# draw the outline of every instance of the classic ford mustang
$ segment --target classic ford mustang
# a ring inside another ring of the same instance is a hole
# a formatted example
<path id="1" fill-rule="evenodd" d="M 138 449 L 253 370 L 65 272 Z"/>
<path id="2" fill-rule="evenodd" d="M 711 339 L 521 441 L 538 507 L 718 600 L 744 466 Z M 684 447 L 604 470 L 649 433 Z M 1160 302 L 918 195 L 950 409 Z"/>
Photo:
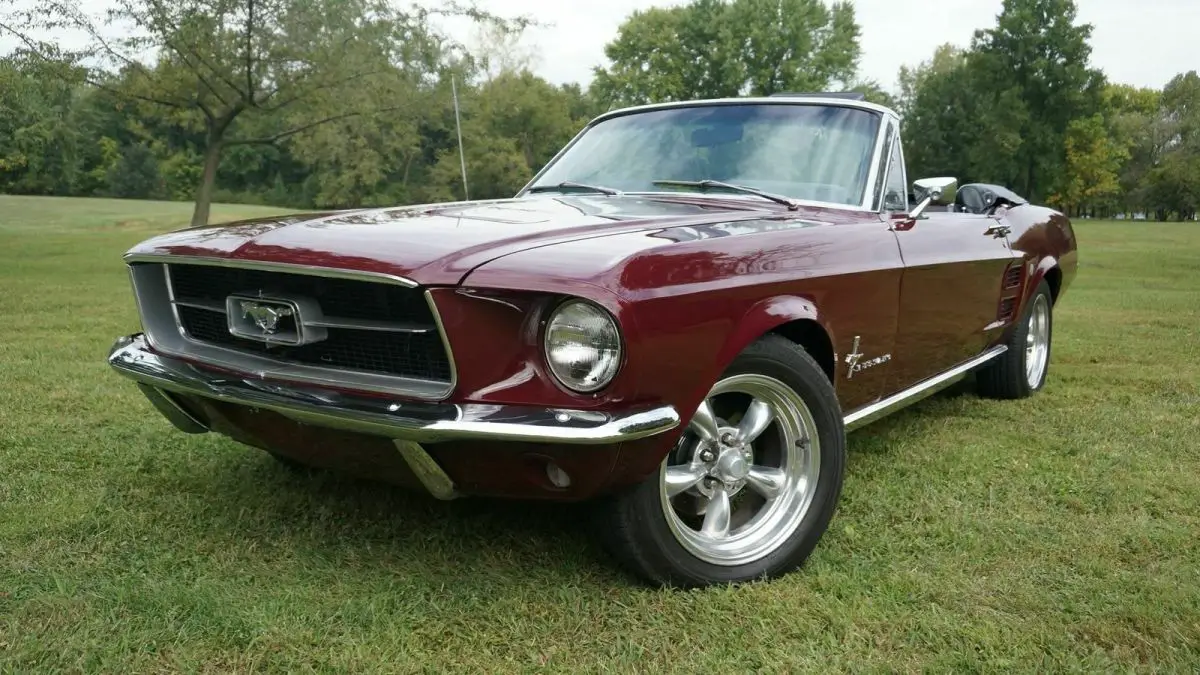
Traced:
<path id="1" fill-rule="evenodd" d="M 692 586 L 770 577 L 795 569 L 808 557 L 835 512 L 846 464 L 845 433 L 971 375 L 983 396 L 1020 399 L 1043 388 L 1049 363 L 1053 309 L 1076 273 L 1076 242 L 1068 219 L 999 187 L 931 177 L 908 185 L 896 113 L 849 96 L 795 95 L 653 105 L 611 112 L 593 121 L 513 199 L 304 215 L 187 229 L 147 240 L 126 254 L 144 332 L 118 340 L 108 357 L 180 431 L 215 431 L 293 463 L 338 468 L 423 489 L 442 500 L 464 495 L 561 500 L 596 499 L 597 532 L 617 560 L 653 584 Z"/>

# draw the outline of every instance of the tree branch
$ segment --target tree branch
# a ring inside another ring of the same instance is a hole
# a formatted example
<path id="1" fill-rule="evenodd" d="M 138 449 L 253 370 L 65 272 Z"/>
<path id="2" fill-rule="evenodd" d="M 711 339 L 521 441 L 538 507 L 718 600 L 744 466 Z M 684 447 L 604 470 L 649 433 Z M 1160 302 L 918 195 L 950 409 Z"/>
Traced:
<path id="1" fill-rule="evenodd" d="M 252 72 L 253 57 L 252 36 L 252 30 L 254 18 L 254 0 L 248 0 L 248 17 L 246 23 L 246 52 L 245 56 L 246 70 L 247 99 L 251 105 L 255 105 L 254 100 L 254 90 Z"/>
<path id="2" fill-rule="evenodd" d="M 112 87 L 89 75 L 84 74 L 81 79 L 85 83 L 122 98 L 133 99 L 182 110 L 192 107 L 190 103 L 169 100 L 125 91 Z M 0 30 L 6 31 L 17 37 L 26 47 L 30 52 L 46 63 L 65 63 L 64 59 L 55 59 L 43 51 L 42 46 L 24 34 L 8 25 L 0 23 Z"/>
<path id="3" fill-rule="evenodd" d="M 85 77 L 84 82 L 90 85 L 119 97 L 138 100 L 145 102 L 181 110 L 185 110 L 189 109 L 193 106 L 193 102 L 182 102 L 176 101 L 138 94 L 121 90 L 107 85 L 90 77 Z"/>
<path id="4" fill-rule="evenodd" d="M 275 112 L 285 107 L 317 92 L 334 88 L 347 83 L 366 77 L 386 72 L 386 70 L 373 70 L 356 73 L 340 79 L 336 81 L 315 86 L 299 92 L 288 98 L 271 106 L 262 109 L 266 112 Z M 261 101 L 255 102 L 256 107 L 270 100 L 270 95 Z M 277 91 L 272 93 L 273 96 Z"/>
<path id="5" fill-rule="evenodd" d="M 187 67 L 212 94 L 224 105 L 229 106 L 229 102 L 213 84 L 208 81 L 200 71 L 199 67 L 192 64 L 184 53 L 173 41 L 165 40 L 164 42 L 171 50 L 175 52 Z"/>
<path id="6" fill-rule="evenodd" d="M 194 49 L 188 49 L 190 53 L 198 62 L 204 66 L 223 83 L 245 100 L 248 96 L 218 69 L 211 64 Z M 154 1 L 150 3 L 155 11 L 155 17 L 165 23 L 167 28 L 174 34 L 178 33 L 180 29 L 178 25 L 170 19 L 161 2 Z M 181 50 L 164 37 L 164 42 L 179 54 Z M 189 68 L 200 77 L 199 68 L 189 64 Z"/>
<path id="7" fill-rule="evenodd" d="M 199 96 L 197 96 L 195 103 L 205 115 L 207 119 L 210 123 L 215 119 L 215 117 L 211 109 L 205 104 L 200 100 Z"/>
<path id="8" fill-rule="evenodd" d="M 405 106 L 392 106 L 368 111 L 359 111 L 344 113 L 324 118 L 271 136 L 251 139 L 236 139 L 225 142 L 226 146 L 245 145 L 270 145 L 284 139 L 328 123 L 358 116 L 379 114 L 400 109 Z"/>

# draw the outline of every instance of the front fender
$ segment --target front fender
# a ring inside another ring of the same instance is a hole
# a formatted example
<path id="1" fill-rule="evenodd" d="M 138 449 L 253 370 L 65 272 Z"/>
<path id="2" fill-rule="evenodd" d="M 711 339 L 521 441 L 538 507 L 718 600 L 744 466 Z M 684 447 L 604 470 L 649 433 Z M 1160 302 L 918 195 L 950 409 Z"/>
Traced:
<path id="1" fill-rule="evenodd" d="M 627 485 L 643 480 L 659 467 L 663 459 L 675 444 L 701 402 L 706 398 L 711 387 L 739 354 L 751 344 L 763 336 L 793 322 L 802 320 L 815 322 L 832 342 L 832 334 L 813 300 L 793 295 L 780 295 L 764 299 L 754 304 L 740 316 L 711 360 L 698 370 L 700 376 L 693 380 L 697 385 L 677 398 L 677 408 L 683 423 L 673 431 L 658 436 L 622 446 L 612 479 L 615 485 Z"/>
<path id="2" fill-rule="evenodd" d="M 682 411 L 693 411 L 707 395 L 711 384 L 716 382 L 736 357 L 750 345 L 763 336 L 794 321 L 805 320 L 815 322 L 833 345 L 833 334 L 813 301 L 803 297 L 791 295 L 780 295 L 764 299 L 751 306 L 738 320 L 714 358 L 705 368 L 701 382 L 711 383 L 690 392 L 681 412 L 686 421 L 691 415 Z"/>

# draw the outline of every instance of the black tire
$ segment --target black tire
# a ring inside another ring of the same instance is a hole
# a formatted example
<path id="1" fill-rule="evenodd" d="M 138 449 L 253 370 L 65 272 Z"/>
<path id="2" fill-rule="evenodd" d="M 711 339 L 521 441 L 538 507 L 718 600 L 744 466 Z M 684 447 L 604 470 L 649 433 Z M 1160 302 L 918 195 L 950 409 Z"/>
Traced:
<path id="1" fill-rule="evenodd" d="M 976 378 L 978 392 L 981 396 L 999 399 L 1017 399 L 1029 397 L 1044 387 L 1048 375 L 1053 332 L 1053 302 L 1048 284 L 1043 279 L 1029 300 L 1019 323 L 1014 326 L 1007 342 L 1008 351 L 978 371 Z M 1038 331 L 1034 330 L 1034 315 L 1040 306 L 1045 307 L 1045 346 L 1044 355 L 1040 353 L 1031 354 L 1029 347 L 1031 330 L 1038 336 Z M 1029 371 L 1030 358 L 1037 358 L 1042 365 L 1038 374 L 1031 378 Z"/>
<path id="2" fill-rule="evenodd" d="M 735 358 L 722 377 L 722 381 L 736 375 L 759 375 L 783 384 L 790 395 L 799 396 L 810 414 L 804 428 L 806 436 L 815 432 L 820 450 L 806 449 L 806 462 L 819 456 L 816 487 L 804 510 L 796 510 L 798 523 L 777 528 L 770 539 L 771 548 L 763 551 L 761 557 L 741 564 L 713 564 L 687 550 L 673 529 L 666 511 L 674 503 L 662 495 L 663 478 L 658 471 L 643 482 L 597 504 L 598 536 L 609 553 L 628 570 L 654 584 L 677 587 L 695 587 L 778 577 L 801 566 L 811 553 L 834 515 L 842 484 L 846 465 L 845 432 L 840 407 L 827 375 L 805 350 L 781 336 L 769 335 L 756 342 Z M 675 451 L 679 451 L 692 432 L 687 431 Z M 772 433 L 782 440 L 788 438 L 778 428 Z M 783 425 L 777 413 L 770 425 Z M 763 499 L 750 496 L 743 500 Z"/>

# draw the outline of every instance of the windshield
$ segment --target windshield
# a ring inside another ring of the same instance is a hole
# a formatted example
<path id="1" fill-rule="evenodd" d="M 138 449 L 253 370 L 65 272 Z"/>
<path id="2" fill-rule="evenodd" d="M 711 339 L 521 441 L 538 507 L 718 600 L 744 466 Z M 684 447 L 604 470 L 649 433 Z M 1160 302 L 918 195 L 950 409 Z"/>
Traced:
<path id="1" fill-rule="evenodd" d="M 624 115 L 600 122 L 583 134 L 531 187 L 549 187 L 568 182 L 602 186 L 632 192 L 654 192 L 669 189 L 698 189 L 655 186 L 654 181 L 721 181 L 806 200 L 859 206 L 863 199 L 881 115 L 861 109 L 821 105 L 773 104 L 748 104 L 672 108 Z"/>

